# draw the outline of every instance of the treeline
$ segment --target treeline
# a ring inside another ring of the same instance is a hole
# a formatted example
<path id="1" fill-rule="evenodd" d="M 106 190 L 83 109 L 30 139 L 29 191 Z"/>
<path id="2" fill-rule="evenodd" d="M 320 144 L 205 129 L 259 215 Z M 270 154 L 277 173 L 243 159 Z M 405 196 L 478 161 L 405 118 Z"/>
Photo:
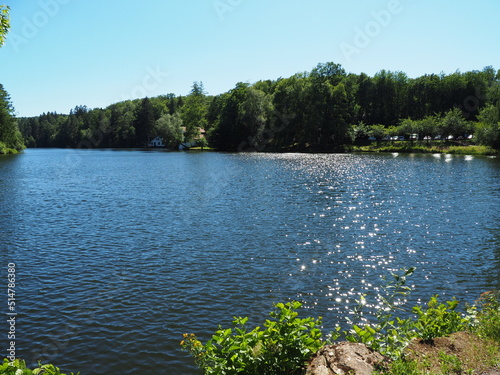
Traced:
<path id="1" fill-rule="evenodd" d="M 391 133 L 418 134 L 420 138 L 442 135 L 464 136 L 475 134 L 475 141 L 500 149 L 500 72 L 488 66 L 482 70 L 463 73 L 425 75 L 414 79 L 401 72 L 381 71 L 372 77 L 365 74 L 349 74 L 337 63 L 318 64 L 311 72 L 300 73 L 288 78 L 260 81 L 254 84 L 239 83 L 228 92 L 215 96 L 206 95 L 202 83 L 195 82 L 188 96 L 168 95 L 115 103 L 104 109 L 89 109 L 84 106 L 75 107 L 68 115 L 47 113 L 37 117 L 19 119 L 19 126 L 28 147 L 143 147 L 154 137 L 161 136 L 168 148 L 176 148 L 182 142 L 195 142 L 222 150 L 303 150 L 336 151 L 357 138 L 373 137 L 377 139 Z M 200 128 L 206 132 L 201 137 Z"/>
<path id="2" fill-rule="evenodd" d="M 13 115 L 14 110 L 9 96 L 1 83 L 0 85 L 0 154 L 15 153 L 24 149 L 24 144 L 23 137 L 18 128 L 18 125 Z"/>
<path id="3" fill-rule="evenodd" d="M 12 153 L 16 153 L 24 149 L 23 137 L 20 132 L 16 121 L 13 115 L 14 110 L 9 95 L 0 82 L 0 154 Z M 0 48 L 4 44 L 6 36 L 10 28 L 10 20 L 9 15 L 10 7 L 5 5 L 0 5 Z"/>

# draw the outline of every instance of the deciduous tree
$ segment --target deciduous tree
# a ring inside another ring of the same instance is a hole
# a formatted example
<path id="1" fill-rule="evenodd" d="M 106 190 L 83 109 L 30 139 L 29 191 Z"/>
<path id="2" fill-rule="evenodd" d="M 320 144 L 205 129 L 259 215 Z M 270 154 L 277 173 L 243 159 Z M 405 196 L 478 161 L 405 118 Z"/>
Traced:
<path id="1" fill-rule="evenodd" d="M 202 82 L 194 82 L 190 94 L 186 97 L 182 112 L 182 119 L 186 130 L 184 136 L 186 142 L 191 142 L 200 136 L 199 128 L 205 129 L 207 125 L 207 117 L 208 107 L 204 87 Z"/>
<path id="2" fill-rule="evenodd" d="M 23 136 L 19 130 L 18 125 L 13 115 L 14 110 L 9 97 L 2 84 L 0 84 L 0 153 L 5 152 L 21 151 L 24 147 Z"/>
<path id="3" fill-rule="evenodd" d="M 10 27 L 10 20 L 9 15 L 10 7 L 9 7 L 5 5 L 0 5 L 0 48 L 4 44 L 6 36 L 9 31 Z"/>
<path id="4" fill-rule="evenodd" d="M 157 120 L 155 126 L 156 134 L 162 138 L 164 143 L 168 149 L 176 149 L 182 143 L 183 139 L 183 133 L 181 128 L 183 124 L 182 119 L 179 113 L 172 114 L 174 115 L 166 114 L 164 115 Z"/>

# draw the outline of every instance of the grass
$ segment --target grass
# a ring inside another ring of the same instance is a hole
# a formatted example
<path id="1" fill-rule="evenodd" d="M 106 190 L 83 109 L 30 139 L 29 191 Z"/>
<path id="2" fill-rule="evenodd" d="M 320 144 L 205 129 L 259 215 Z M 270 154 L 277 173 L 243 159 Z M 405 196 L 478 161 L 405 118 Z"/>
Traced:
<path id="1" fill-rule="evenodd" d="M 464 144 L 465 145 L 447 143 L 445 142 L 429 142 L 398 142 L 389 144 L 385 143 L 372 143 L 371 145 L 355 146 L 353 147 L 353 151 L 366 152 L 390 152 L 413 153 L 441 153 L 467 155 L 499 155 L 499 151 L 487 146 Z"/>
<path id="2" fill-rule="evenodd" d="M 415 338 L 405 349 L 403 356 L 389 364 L 387 368 L 377 373 L 385 375 L 419 375 L 478 374 L 492 374 L 500 372 L 500 292 L 484 292 L 474 306 L 468 310 L 468 315 L 471 319 L 467 331 L 456 332 L 446 337 L 437 337 L 430 342 Z"/>
<path id="3" fill-rule="evenodd" d="M 414 375 L 419 375 L 430 374 L 434 375 L 459 374 L 481 374 L 496 369 L 500 370 L 500 343 L 482 339 L 473 333 L 467 332 L 458 332 L 447 337 L 435 339 L 433 344 L 424 343 L 416 339 L 406 348 L 404 357 L 389 364 L 387 369 L 376 373 L 378 374 L 391 375 L 401 375 L 405 374 Z"/>

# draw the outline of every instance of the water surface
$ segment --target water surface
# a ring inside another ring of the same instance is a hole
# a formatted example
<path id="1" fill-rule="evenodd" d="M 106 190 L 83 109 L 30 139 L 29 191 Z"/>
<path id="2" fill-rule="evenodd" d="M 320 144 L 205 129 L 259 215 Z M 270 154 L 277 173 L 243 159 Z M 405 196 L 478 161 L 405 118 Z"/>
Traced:
<path id="1" fill-rule="evenodd" d="M 381 282 L 380 277 L 403 267 L 417 266 L 417 271 L 410 283 L 415 285 L 411 303 L 427 299 L 433 293 L 472 302 L 481 292 L 500 287 L 500 159 L 452 155 L 265 154 L 173 153 L 114 150 L 32 150 L 17 156 L 0 156 L 0 255 L 3 276 L 9 262 L 16 262 L 18 303 L 17 354 L 33 365 L 38 359 L 56 364 L 64 370 L 92 374 L 129 374 L 153 371 L 176 374 L 198 374 L 187 354 L 178 349 L 182 333 L 195 332 L 205 341 L 218 325 L 228 326 L 235 315 L 249 316 L 252 323 L 261 323 L 276 302 L 298 299 L 305 304 L 305 314 L 324 317 L 325 331 L 344 321 L 345 314 L 359 293 L 373 293 Z"/>

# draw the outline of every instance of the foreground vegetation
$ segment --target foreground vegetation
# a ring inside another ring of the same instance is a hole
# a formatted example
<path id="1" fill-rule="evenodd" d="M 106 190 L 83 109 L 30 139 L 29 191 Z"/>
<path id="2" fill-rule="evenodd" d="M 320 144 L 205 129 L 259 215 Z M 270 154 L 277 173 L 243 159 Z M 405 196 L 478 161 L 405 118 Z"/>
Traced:
<path id="1" fill-rule="evenodd" d="M 4 359 L 3 365 L 0 365 L 0 374 L 11 375 L 67 375 L 60 372 L 60 369 L 50 364 L 42 365 L 41 363 L 36 369 L 28 369 L 25 362 L 21 360 L 17 359 L 13 362 L 11 362 L 7 359 Z M 79 375 L 79 373 L 77 374 L 71 373 L 71 375 Z"/>
<path id="2" fill-rule="evenodd" d="M 219 328 L 205 344 L 199 341 L 195 334 L 184 334 L 180 346 L 192 355 L 195 362 L 206 375 L 302 375 L 305 368 L 315 353 L 326 344 L 333 344 L 341 339 L 364 344 L 386 356 L 387 361 L 378 366 L 374 375 L 437 375 L 460 374 L 487 374 L 494 369 L 500 370 L 500 292 L 484 292 L 473 306 L 465 305 L 465 312 L 458 312 L 458 300 L 439 302 L 439 295 L 432 296 L 426 305 L 417 305 L 407 309 L 406 302 L 412 290 L 406 284 L 407 278 L 413 274 L 414 267 L 397 274 L 393 273 L 376 297 L 377 309 L 369 311 L 368 306 L 375 306 L 365 295 L 361 295 L 356 306 L 349 312 L 347 329 L 338 328 L 324 337 L 321 330 L 322 318 L 300 317 L 297 311 L 301 306 L 300 302 L 277 303 L 262 327 L 248 328 L 248 318 L 235 317 L 232 328 Z M 58 368 L 50 364 L 40 365 L 34 369 L 28 369 L 24 361 L 17 359 L 12 363 L 6 358 L 0 368 L 0 374 L 17 375 L 63 375 Z"/>
<path id="3" fill-rule="evenodd" d="M 487 374 L 494 369 L 500 372 L 500 292 L 488 292 L 483 294 L 474 307 L 469 308 L 468 313 L 463 320 L 463 331 L 451 329 L 452 333 L 449 337 L 433 337 L 431 341 L 414 339 L 405 350 L 402 356 L 391 363 L 384 369 L 376 373 L 380 375 L 421 375 L 434 374 L 438 375 L 457 374 Z M 433 322 L 439 324 L 441 320 L 438 313 Z"/>
<path id="4" fill-rule="evenodd" d="M 366 295 L 361 296 L 357 307 L 350 313 L 349 328 L 342 331 L 340 327 L 323 338 L 321 330 L 321 318 L 299 318 L 296 310 L 302 305 L 298 302 L 279 303 L 264 324 L 264 329 L 257 327 L 251 330 L 246 327 L 247 318 L 235 317 L 233 328 L 220 329 L 203 345 L 194 334 L 185 334 L 180 345 L 193 356 L 196 364 L 208 375 L 230 374 L 301 374 L 314 353 L 323 345 L 343 339 L 362 343 L 386 356 L 388 360 L 379 370 L 378 374 L 471 374 L 481 371 L 500 367 L 500 293 L 489 292 L 482 295 L 475 305 L 467 307 L 466 313 L 457 312 L 458 301 L 453 300 L 440 303 L 437 295 L 431 297 L 426 306 L 418 305 L 407 311 L 404 304 L 411 290 L 406 284 L 406 279 L 414 272 L 412 267 L 401 274 L 392 274 L 393 279 L 382 288 L 383 292 L 376 297 L 381 307 L 375 311 L 365 311 L 368 305 Z M 449 352 L 453 348 L 457 353 Z"/>

